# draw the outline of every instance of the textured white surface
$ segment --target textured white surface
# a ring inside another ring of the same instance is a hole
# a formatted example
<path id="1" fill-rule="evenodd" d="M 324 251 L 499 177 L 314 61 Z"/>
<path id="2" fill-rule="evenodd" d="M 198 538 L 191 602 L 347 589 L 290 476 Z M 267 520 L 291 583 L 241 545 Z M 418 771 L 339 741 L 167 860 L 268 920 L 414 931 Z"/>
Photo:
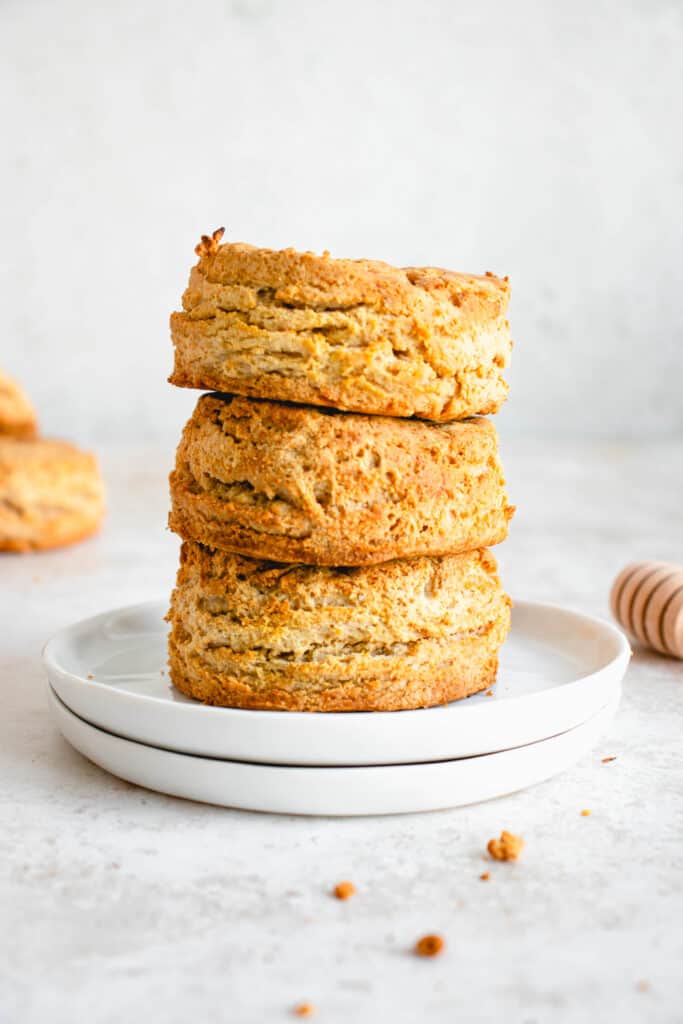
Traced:
<path id="1" fill-rule="evenodd" d="M 229 236 L 262 245 L 330 249 L 333 254 L 510 274 L 513 288 L 512 325 L 516 346 L 510 377 L 516 399 L 502 416 L 510 431 L 575 436 L 672 435 L 683 432 L 679 383 L 683 366 L 679 304 L 683 278 L 679 217 L 683 202 L 683 7 L 679 0 L 516 0 L 421 0 L 290 0 L 208 0 L 193 6 L 182 0 L 123 0 L 107 4 L 81 0 L 5 0 L 0 6 L 0 194 L 2 332 L 0 360 L 33 387 L 47 431 L 97 442 L 108 438 L 177 440 L 176 425 L 195 400 L 165 387 L 162 368 L 170 368 L 167 316 L 178 305 L 200 233 L 225 223 Z"/>
<path id="2" fill-rule="evenodd" d="M 109 523 L 100 538 L 67 551 L 0 560 L 0 687 L 0 1021 L 4 1024 L 111 1024 L 140 1020 L 170 1024 L 212 1020 L 249 1024 L 286 1020 L 292 1003 L 305 999 L 317 1004 L 321 1022 L 488 1022 L 499 1017 L 524 1024 L 603 1022 L 674 1024 L 681 1020 L 683 937 L 683 754 L 683 664 L 637 652 L 625 681 L 625 697 L 610 736 L 574 769 L 547 784 L 509 798 L 450 812 L 380 819 L 301 819 L 232 812 L 163 797 L 122 783 L 84 761 L 60 739 L 47 719 L 39 654 L 42 641 L 60 626 L 103 608 L 163 595 L 172 585 L 177 542 L 164 529 L 168 456 L 152 451 L 111 455 L 105 461 L 111 494 Z M 628 558 L 659 557 L 683 561 L 680 521 L 683 446 L 649 447 L 505 446 L 511 494 L 520 507 L 509 542 L 497 550 L 511 594 L 560 602 L 605 615 L 610 579 Z M 518 864 L 488 864 L 484 854 L 486 841 L 505 826 L 524 835 L 528 844 Z M 449 949 L 438 961 L 418 961 L 409 951 L 418 936 L 435 930 L 445 934 Z M 360 891 L 348 904 L 330 898 L 331 885 L 351 877 Z"/>

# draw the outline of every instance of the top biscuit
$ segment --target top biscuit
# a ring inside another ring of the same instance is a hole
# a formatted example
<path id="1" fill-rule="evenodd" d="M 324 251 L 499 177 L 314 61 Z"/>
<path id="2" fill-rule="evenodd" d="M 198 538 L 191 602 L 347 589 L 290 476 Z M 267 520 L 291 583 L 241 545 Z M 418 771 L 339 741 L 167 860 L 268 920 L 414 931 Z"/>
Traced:
<path id="1" fill-rule="evenodd" d="M 0 369 L 0 435 L 9 435 L 14 437 L 27 438 L 35 436 L 37 429 L 36 416 L 33 408 L 20 386 Z"/>
<path id="2" fill-rule="evenodd" d="M 502 372 L 509 360 L 511 345 L 507 316 L 509 281 L 491 275 L 475 276 L 434 268 L 396 268 L 378 261 L 337 259 L 289 249 L 277 251 L 236 243 L 220 245 L 215 237 L 197 246 L 199 257 L 183 297 L 183 311 L 171 315 L 171 331 L 176 351 L 172 384 L 375 414 L 446 421 L 497 411 L 508 393 Z"/>

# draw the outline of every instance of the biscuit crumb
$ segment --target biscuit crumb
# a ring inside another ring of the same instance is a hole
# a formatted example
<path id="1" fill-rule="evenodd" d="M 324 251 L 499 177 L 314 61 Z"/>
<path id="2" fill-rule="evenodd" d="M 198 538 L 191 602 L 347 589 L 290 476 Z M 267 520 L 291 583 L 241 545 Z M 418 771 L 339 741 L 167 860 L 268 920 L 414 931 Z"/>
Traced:
<path id="1" fill-rule="evenodd" d="M 500 839 L 493 838 L 488 842 L 487 849 L 490 855 L 496 860 L 506 861 L 511 860 L 517 860 L 524 846 L 524 840 L 520 837 L 513 834 L 503 829 Z"/>
<path id="2" fill-rule="evenodd" d="M 486 881 L 490 880 L 491 877 L 490 872 L 484 872 L 479 876 L 481 880 Z"/>
<path id="3" fill-rule="evenodd" d="M 225 227 L 220 227 L 213 232 L 210 236 L 206 235 L 201 235 L 201 240 L 195 248 L 195 253 L 200 257 L 207 255 L 213 255 L 217 250 L 225 231 Z"/>
<path id="4" fill-rule="evenodd" d="M 494 696 L 494 692 L 490 689 L 486 691 L 485 696 L 489 697 Z"/>
<path id="5" fill-rule="evenodd" d="M 434 957 L 441 954 L 445 946 L 445 940 L 440 935 L 432 934 L 424 936 L 417 941 L 415 948 L 416 955 L 423 957 Z"/>
<path id="6" fill-rule="evenodd" d="M 310 1003 L 304 1002 L 295 1006 L 292 1011 L 294 1015 L 301 1017 L 310 1017 L 314 1014 L 315 1010 L 314 1006 Z"/>
<path id="7" fill-rule="evenodd" d="M 602 763 L 608 763 L 616 760 L 617 759 L 616 755 L 611 755 L 613 756 L 607 756 L 602 758 Z"/>
<path id="8" fill-rule="evenodd" d="M 356 894 L 356 888 L 352 881 L 343 881 L 336 885 L 333 891 L 336 898 L 340 900 L 347 900 Z"/>
<path id="9" fill-rule="evenodd" d="M 583 815 L 584 817 L 592 815 L 592 811 L 588 809 L 584 809 L 580 812 L 582 817 Z"/>
<path id="10" fill-rule="evenodd" d="M 92 673 L 88 673 L 86 677 L 86 678 L 91 680 L 94 679 L 94 675 Z"/>
<path id="11" fill-rule="evenodd" d="M 638 991 L 643 992 L 648 992 L 651 987 L 650 983 L 646 980 L 642 980 L 638 982 L 637 987 Z"/>

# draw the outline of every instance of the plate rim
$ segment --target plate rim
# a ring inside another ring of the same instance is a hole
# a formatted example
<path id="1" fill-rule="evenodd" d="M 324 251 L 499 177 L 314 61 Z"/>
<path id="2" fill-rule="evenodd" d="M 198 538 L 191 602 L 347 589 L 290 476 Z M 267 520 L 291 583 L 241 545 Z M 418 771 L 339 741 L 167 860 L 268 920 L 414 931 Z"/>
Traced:
<path id="1" fill-rule="evenodd" d="M 586 614 L 539 602 L 518 602 L 517 609 L 525 614 L 521 642 L 542 640 L 547 630 L 556 638 L 550 641 L 550 658 L 555 646 L 559 658 L 575 633 L 599 644 L 598 669 L 565 682 L 551 683 L 540 691 L 507 696 L 500 700 L 458 701 L 445 706 L 392 712 L 358 712 L 330 713 L 265 711 L 207 706 L 187 699 L 176 700 L 169 680 L 164 680 L 164 693 L 157 696 L 119 688 L 115 683 L 103 682 L 95 684 L 85 676 L 89 664 L 78 646 L 88 644 L 94 634 L 95 646 L 89 654 L 97 655 L 98 631 L 103 631 L 111 618 L 114 629 L 119 629 L 120 644 L 144 642 L 145 634 L 159 644 L 164 602 L 148 601 L 99 613 L 63 629 L 46 645 L 45 660 L 48 678 L 67 708 L 95 727 L 132 741 L 190 755 L 252 763 L 304 766 L 320 765 L 333 766 L 434 763 L 446 759 L 462 758 L 511 749 L 552 737 L 580 725 L 596 713 L 611 697 L 621 692 L 621 683 L 628 664 L 629 648 L 625 637 L 614 627 Z M 55 649 L 77 665 L 84 671 L 72 673 L 55 656 Z M 115 652 L 118 642 L 115 631 L 110 637 Z M 562 616 L 554 623 L 545 618 L 550 614 Z M 126 621 L 130 622 L 129 641 L 125 639 Z"/>
<path id="2" fill-rule="evenodd" d="M 513 746 L 459 756 L 434 758 L 414 761 L 400 761 L 350 764 L 310 762 L 297 764 L 256 761 L 243 758 L 204 754 L 170 748 L 158 743 L 135 739 L 90 721 L 72 707 L 62 698 L 48 678 L 45 683 L 49 698 L 81 723 L 107 736 L 164 753 L 175 754 L 208 762 L 224 762 L 232 764 L 241 764 L 255 767 L 288 768 L 348 769 L 361 768 L 403 768 L 452 763 L 458 761 L 468 761 L 521 749 L 558 738 L 589 722 L 613 706 L 616 710 L 620 704 L 622 693 L 621 685 L 616 686 L 614 692 L 593 712 L 582 721 L 566 729 Z"/>
<path id="3" fill-rule="evenodd" d="M 109 774 L 155 793 L 229 809 L 292 815 L 348 817 L 436 811 L 499 798 L 544 782 L 568 769 L 593 748 L 613 720 L 620 703 L 617 695 L 591 718 L 566 732 L 520 748 L 486 754 L 480 757 L 421 764 L 330 766 L 275 765 L 222 761 L 161 749 L 109 733 L 80 718 L 58 698 L 48 683 L 50 720 L 63 738 L 80 755 Z M 211 761 L 216 770 L 217 786 L 209 796 L 207 778 L 188 777 L 189 757 L 201 773 Z M 92 748 L 85 753 L 89 738 L 104 748 L 96 760 Z M 507 783 L 492 783 L 492 778 L 507 765 Z M 465 776 L 458 781 L 462 790 L 472 789 L 472 794 L 454 793 L 455 779 L 453 773 Z M 130 753 L 140 754 L 147 762 L 129 767 L 133 762 Z M 537 762 L 545 754 L 552 755 L 552 763 L 543 767 Z M 365 785 L 371 779 L 379 785 L 369 794 Z M 248 790 L 257 779 L 261 788 L 256 795 Z M 516 778 L 510 781 L 509 764 L 513 759 Z M 67 732 L 75 729 L 80 734 L 76 743 Z M 232 795 L 217 791 L 226 788 L 226 780 L 232 787 Z M 285 784 L 273 793 L 272 780 Z M 119 763 L 114 771 L 111 750 Z M 304 779 L 309 791 L 300 790 Z M 294 792 L 286 787 L 294 781 Z M 419 794 L 413 784 L 419 781 Z M 404 785 L 409 779 L 413 789 Z M 442 794 L 435 798 L 434 788 Z"/>
<path id="4" fill-rule="evenodd" d="M 328 721 L 369 720 L 373 721 L 412 717 L 434 708 L 405 709 L 390 711 L 305 712 L 301 711 L 265 710 L 227 707 L 193 703 L 174 703 L 167 698 L 123 690 L 104 682 L 97 682 L 98 686 L 105 688 L 123 702 L 133 705 L 146 704 L 157 704 L 207 713 L 219 712 L 225 716 L 242 718 L 256 714 L 264 720 L 282 721 L 284 717 L 295 721 L 324 719 Z M 583 684 L 624 662 L 624 669 L 628 664 L 632 653 L 629 642 L 623 631 L 609 621 L 565 606 L 549 602 L 514 600 L 513 615 L 515 606 L 530 611 L 539 610 L 555 612 L 581 620 L 608 633 L 616 644 L 615 652 L 610 660 L 595 671 L 537 693 L 505 697 L 506 705 L 541 701 L 550 693 Z M 75 681 L 85 687 L 92 688 L 93 681 L 86 676 L 62 667 L 55 659 L 54 648 L 61 639 L 79 630 L 92 629 L 95 624 L 113 615 L 124 613 L 133 614 L 164 604 L 159 598 L 113 608 L 70 624 L 54 633 L 44 644 L 41 654 L 43 665 L 49 677 L 51 672 L 60 677 Z M 468 713 L 484 712 L 486 704 L 468 705 Z M 454 701 L 444 707 L 455 705 L 466 706 L 460 701 Z"/>

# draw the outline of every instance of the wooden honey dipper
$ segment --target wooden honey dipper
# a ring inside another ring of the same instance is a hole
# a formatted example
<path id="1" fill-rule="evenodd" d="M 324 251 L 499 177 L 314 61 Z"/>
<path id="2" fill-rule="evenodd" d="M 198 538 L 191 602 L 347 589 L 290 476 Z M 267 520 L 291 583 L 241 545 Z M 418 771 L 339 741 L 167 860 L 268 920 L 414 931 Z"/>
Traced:
<path id="1" fill-rule="evenodd" d="M 683 659 L 683 566 L 657 561 L 643 561 L 628 564 L 617 577 L 611 589 L 610 604 L 613 615 L 624 629 L 643 644 L 669 656 Z"/>

